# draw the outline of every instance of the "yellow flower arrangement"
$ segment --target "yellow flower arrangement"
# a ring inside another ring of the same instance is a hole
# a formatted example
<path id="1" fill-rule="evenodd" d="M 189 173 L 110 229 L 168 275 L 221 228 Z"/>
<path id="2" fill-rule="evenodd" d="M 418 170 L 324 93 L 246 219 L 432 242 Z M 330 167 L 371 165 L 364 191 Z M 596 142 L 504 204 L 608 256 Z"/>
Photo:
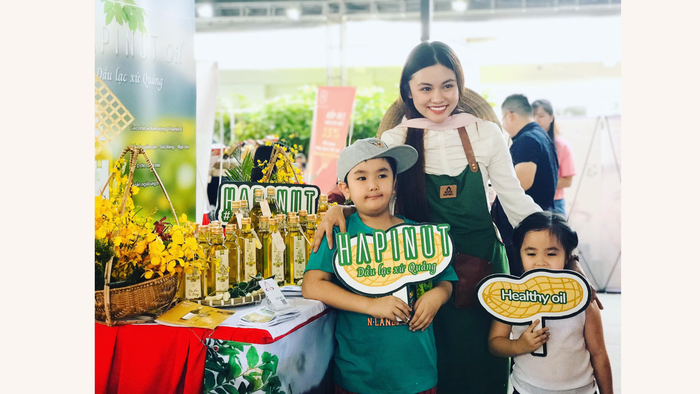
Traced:
<path id="1" fill-rule="evenodd" d="M 205 269 L 207 260 L 195 237 L 195 227 L 184 214 L 179 218 L 180 224 L 171 226 L 162 220 L 154 223 L 150 214 L 144 218 L 135 208 L 132 196 L 138 193 L 138 188 L 131 186 L 122 214 L 120 211 L 129 178 L 121 172 L 125 162 L 122 157 L 110 171 L 115 175 L 110 186 L 110 199 L 99 196 L 95 197 L 96 289 L 98 288 L 98 265 L 104 270 L 107 261 L 113 257 L 111 281 L 127 281 L 131 284 L 150 279 L 155 275 L 161 276 L 178 272 L 192 273 L 195 269 L 201 271 Z"/>
<path id="2" fill-rule="evenodd" d="M 284 151 L 277 154 L 276 160 L 274 160 L 275 172 L 270 178 L 268 182 L 275 183 L 298 184 L 304 184 L 303 174 L 299 168 L 291 164 L 291 160 L 290 157 L 295 157 L 299 148 L 296 144 L 291 148 L 289 149 L 285 146 L 279 146 Z M 265 161 L 261 162 L 258 160 L 258 166 L 263 167 L 262 172 L 265 176 L 270 171 L 272 171 L 272 162 Z M 263 179 L 257 182 L 263 183 Z"/>

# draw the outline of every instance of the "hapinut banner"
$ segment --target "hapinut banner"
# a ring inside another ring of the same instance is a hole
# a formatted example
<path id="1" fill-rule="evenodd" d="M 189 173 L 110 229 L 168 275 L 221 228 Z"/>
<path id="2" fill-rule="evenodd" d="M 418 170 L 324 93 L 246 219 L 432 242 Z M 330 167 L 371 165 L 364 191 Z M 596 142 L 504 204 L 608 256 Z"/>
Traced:
<path id="1" fill-rule="evenodd" d="M 196 136 L 195 132 L 196 98 L 194 47 L 194 0 L 167 1 L 157 0 L 95 0 L 95 186 L 97 195 L 109 176 L 109 168 L 127 145 L 137 145 L 145 150 L 164 185 L 178 214 L 186 213 L 192 219 L 195 213 Z M 139 159 L 133 185 L 140 189 L 133 202 L 147 213 L 157 210 L 153 217 L 171 216 L 169 205 L 154 176 L 143 159 Z"/>
<path id="2" fill-rule="evenodd" d="M 362 233 L 350 237 L 349 233 L 336 233 L 336 250 L 333 262 L 334 271 L 341 282 L 359 294 L 372 297 L 394 294 L 408 285 L 428 281 L 440 274 L 451 265 L 454 254 L 454 244 L 449 234 L 450 224 L 419 223 L 421 224 L 403 224 L 391 227 L 385 231 L 375 230 L 371 235 Z"/>

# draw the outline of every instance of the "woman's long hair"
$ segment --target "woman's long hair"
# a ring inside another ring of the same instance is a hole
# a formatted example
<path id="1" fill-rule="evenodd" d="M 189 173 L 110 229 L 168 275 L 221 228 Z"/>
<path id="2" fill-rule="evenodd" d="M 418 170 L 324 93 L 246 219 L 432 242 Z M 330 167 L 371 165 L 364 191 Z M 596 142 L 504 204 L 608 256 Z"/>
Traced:
<path id="1" fill-rule="evenodd" d="M 547 100 L 541 99 L 535 101 L 531 104 L 533 113 L 539 108 L 541 108 L 551 116 L 553 117 L 552 121 L 549 127 L 546 131 L 551 140 L 554 141 L 556 136 L 560 134 L 558 123 L 555 122 L 552 104 Z"/>
<path id="2" fill-rule="evenodd" d="M 398 176 L 396 208 L 396 212 L 418 222 L 425 222 L 430 221 L 431 215 L 428 203 L 425 179 L 424 129 L 408 128 L 405 144 L 413 146 L 418 153 L 418 159 L 415 165 Z M 430 43 L 421 43 L 411 51 L 402 71 L 400 83 L 400 97 L 404 107 L 406 117 L 410 119 L 423 117 L 416 108 L 410 96 L 410 89 L 409 82 L 415 73 L 425 68 L 440 64 L 453 71 L 456 76 L 458 91 L 461 99 L 464 83 L 464 77 L 461 64 L 453 50 L 444 43 L 438 41 Z M 457 113 L 461 111 L 458 104 L 452 114 Z"/>

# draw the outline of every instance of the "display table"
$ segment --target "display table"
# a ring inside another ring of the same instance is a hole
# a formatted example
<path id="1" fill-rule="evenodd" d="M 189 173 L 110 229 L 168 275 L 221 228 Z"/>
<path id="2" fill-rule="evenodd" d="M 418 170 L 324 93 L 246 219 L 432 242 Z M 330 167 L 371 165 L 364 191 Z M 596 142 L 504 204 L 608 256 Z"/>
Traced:
<path id="1" fill-rule="evenodd" d="M 261 306 L 255 305 L 232 308 L 236 313 L 214 330 L 146 324 L 109 327 L 95 322 L 95 393 L 204 393 L 205 386 L 219 392 L 244 385 L 249 393 L 260 392 L 268 386 L 273 386 L 286 393 L 322 393 L 332 391 L 331 371 L 327 370 L 333 353 L 335 314 L 321 302 L 295 297 L 296 307 L 301 313 L 297 318 L 265 329 L 239 327 L 240 316 Z"/>

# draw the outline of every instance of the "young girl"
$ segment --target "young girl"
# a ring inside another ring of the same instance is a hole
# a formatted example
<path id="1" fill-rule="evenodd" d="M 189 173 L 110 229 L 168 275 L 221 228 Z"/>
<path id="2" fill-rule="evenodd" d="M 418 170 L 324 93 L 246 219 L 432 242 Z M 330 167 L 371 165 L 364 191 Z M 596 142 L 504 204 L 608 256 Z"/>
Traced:
<path id="1" fill-rule="evenodd" d="M 493 320 L 489 339 L 489 349 L 494 355 L 513 358 L 514 365 L 510 379 L 516 394 L 553 394 L 557 393 L 578 394 L 589 394 L 593 393 L 608 394 L 613 392 L 611 368 L 605 345 L 600 311 L 593 301 L 584 312 L 570 318 L 547 321 L 547 327 L 535 331 L 540 320 L 536 320 L 529 326 L 513 326 Z M 567 224 L 562 216 L 547 211 L 531 214 L 514 229 L 513 238 L 514 245 L 520 252 L 520 258 L 525 272 L 537 268 L 545 268 L 555 270 L 572 269 L 578 257 L 572 254 L 578 243 L 578 235 Z M 538 357 L 530 354 L 547 342 L 547 357 Z"/>

